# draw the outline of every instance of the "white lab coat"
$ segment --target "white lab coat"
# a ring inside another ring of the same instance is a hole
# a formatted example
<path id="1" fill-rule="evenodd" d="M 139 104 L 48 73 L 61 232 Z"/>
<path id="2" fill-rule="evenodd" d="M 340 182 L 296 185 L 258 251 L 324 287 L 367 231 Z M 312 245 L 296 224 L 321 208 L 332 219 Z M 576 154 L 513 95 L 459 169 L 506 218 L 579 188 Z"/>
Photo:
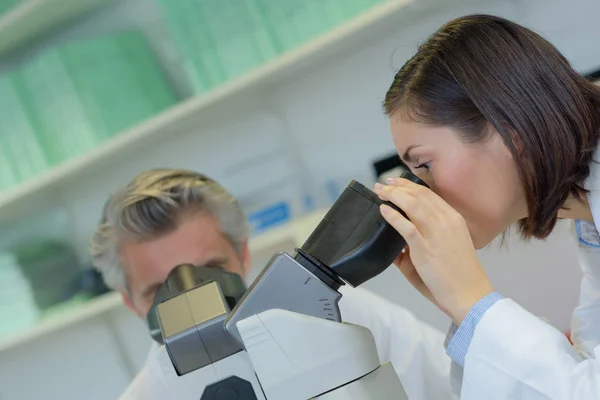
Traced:
<path id="1" fill-rule="evenodd" d="M 464 364 L 461 397 L 465 400 L 504 400 L 508 399 L 537 400 L 600 400 L 600 246 L 593 244 L 599 242 L 598 233 L 600 226 L 600 164 L 592 163 L 590 175 L 584 185 L 590 192 L 588 197 L 595 224 L 589 224 L 590 229 L 578 233 L 572 229 L 579 248 L 579 260 L 583 273 L 579 303 L 573 314 L 571 336 L 573 346 L 563 334 L 510 299 L 500 300 L 486 312 L 476 327 Z M 600 150 L 593 158 L 600 161 Z M 587 246 L 580 239 L 592 244 Z"/>
<path id="2" fill-rule="evenodd" d="M 459 398 L 452 394 L 449 375 L 451 362 L 444 352 L 444 334 L 419 321 L 409 312 L 365 290 L 343 287 L 341 291 L 343 296 L 340 302 L 340 308 L 344 321 L 368 327 L 374 335 L 381 362 L 391 361 L 410 399 L 422 400 L 431 399 L 452 399 Z M 169 399 L 166 386 L 156 354 L 157 346 L 153 345 L 145 365 L 126 391 L 119 399 L 124 400 L 162 400 Z"/>

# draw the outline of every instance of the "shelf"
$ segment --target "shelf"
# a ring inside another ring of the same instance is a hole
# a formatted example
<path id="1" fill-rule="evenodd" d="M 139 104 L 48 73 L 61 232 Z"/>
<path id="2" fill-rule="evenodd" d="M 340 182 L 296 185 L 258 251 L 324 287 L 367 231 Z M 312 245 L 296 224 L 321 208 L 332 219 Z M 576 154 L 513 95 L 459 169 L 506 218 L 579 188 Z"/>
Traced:
<path id="1" fill-rule="evenodd" d="M 71 21 L 94 10 L 99 7 L 117 0 L 23 0 L 21 4 L 0 16 L 0 57 L 18 48 Z"/>
<path id="2" fill-rule="evenodd" d="M 36 325 L 22 332 L 16 333 L 0 339 L 0 353 L 25 344 L 47 335 L 67 328 L 72 325 L 83 322 L 119 308 L 124 307 L 119 293 L 111 292 L 91 300 L 81 305 L 43 319 Z M 314 229 L 325 214 L 326 210 L 320 210 L 302 217 L 250 239 L 249 247 L 252 254 L 264 251 L 272 251 L 287 239 L 291 239 L 300 245 Z"/>
<path id="3" fill-rule="evenodd" d="M 251 256 L 264 251 L 274 251 L 271 249 L 280 247 L 280 244 L 292 242 L 299 246 L 301 246 L 325 215 L 327 210 L 320 210 L 308 214 L 290 222 L 271 229 L 251 239 L 249 245 Z M 277 250 L 283 250 L 281 247 Z"/>
<path id="4" fill-rule="evenodd" d="M 68 188 L 69 182 L 76 178 L 89 175 L 118 160 L 122 160 L 127 156 L 139 149 L 139 144 L 172 137 L 202 119 L 214 116 L 216 111 L 231 109 L 223 106 L 228 102 L 238 101 L 249 94 L 264 90 L 302 71 L 356 49 L 366 41 L 397 30 L 399 19 L 405 9 L 414 0 L 388 0 L 388 1 L 335 28 L 327 33 L 283 55 L 259 68 L 208 93 L 186 100 L 158 115 L 118 135 L 86 154 L 68 161 L 0 196 L 0 220 L 15 218 L 26 215 L 28 211 L 36 209 L 54 198 L 60 198 L 61 192 Z M 46 0 L 31 3 L 70 3 L 66 0 Z"/>
<path id="5" fill-rule="evenodd" d="M 83 321 L 88 320 L 110 311 L 114 310 L 118 307 L 122 306 L 122 302 L 120 294 L 112 292 L 93 299 L 83 305 L 75 306 L 70 310 L 62 313 L 44 318 L 36 325 L 22 332 L 16 333 L 0 339 L 0 353 L 19 346 Z"/>

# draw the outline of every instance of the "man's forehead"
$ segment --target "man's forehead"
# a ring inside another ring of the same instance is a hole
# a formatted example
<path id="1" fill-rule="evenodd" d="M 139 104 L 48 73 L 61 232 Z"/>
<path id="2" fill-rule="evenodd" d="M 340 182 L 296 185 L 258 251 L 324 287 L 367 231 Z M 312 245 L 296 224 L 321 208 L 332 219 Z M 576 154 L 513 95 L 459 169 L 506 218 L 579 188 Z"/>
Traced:
<path id="1" fill-rule="evenodd" d="M 129 275 L 141 277 L 147 274 L 153 275 L 153 272 L 168 272 L 173 268 L 181 264 L 204 265 L 217 265 L 226 262 L 230 256 L 230 252 L 227 247 L 227 241 L 220 243 L 214 242 L 201 244 L 195 240 L 192 239 L 184 241 L 176 241 L 173 243 L 158 241 L 128 243 L 122 247 L 122 262 Z"/>
<path id="2" fill-rule="evenodd" d="M 143 297 L 155 293 L 161 285 L 165 282 L 168 277 L 169 273 L 174 270 L 177 266 L 185 264 L 189 264 L 198 267 L 204 267 L 213 268 L 224 269 L 228 262 L 228 259 L 225 257 L 210 257 L 205 261 L 201 263 L 187 262 L 174 265 L 169 269 L 165 271 L 165 275 L 152 281 L 146 282 L 140 282 L 140 287 L 139 289 Z"/>

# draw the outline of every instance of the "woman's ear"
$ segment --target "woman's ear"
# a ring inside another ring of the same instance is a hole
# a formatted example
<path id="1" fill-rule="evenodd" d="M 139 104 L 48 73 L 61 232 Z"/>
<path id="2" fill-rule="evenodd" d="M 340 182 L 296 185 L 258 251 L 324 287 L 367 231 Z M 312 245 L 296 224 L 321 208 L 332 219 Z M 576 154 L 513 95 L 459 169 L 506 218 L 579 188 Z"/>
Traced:
<path id="1" fill-rule="evenodd" d="M 518 157 L 520 158 L 525 156 L 525 151 L 522 140 L 519 136 L 514 130 L 509 127 L 505 127 L 505 134 L 503 135 L 499 133 L 494 129 L 497 134 L 496 136 L 500 138 L 504 138 L 505 149 L 508 153 L 509 157 L 512 158 Z M 510 150 L 514 148 L 514 153 Z"/>

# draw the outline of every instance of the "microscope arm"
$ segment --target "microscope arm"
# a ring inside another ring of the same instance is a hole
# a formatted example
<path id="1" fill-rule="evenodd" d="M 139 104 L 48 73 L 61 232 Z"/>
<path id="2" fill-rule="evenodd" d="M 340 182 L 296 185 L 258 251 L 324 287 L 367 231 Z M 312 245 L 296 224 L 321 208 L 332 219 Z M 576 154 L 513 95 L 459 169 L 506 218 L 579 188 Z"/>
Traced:
<path id="1" fill-rule="evenodd" d="M 238 322 L 239 331 L 267 399 L 305 400 L 316 398 L 324 400 L 344 399 L 377 400 L 405 399 L 403 389 L 391 365 L 380 366 L 377 350 L 372 334 L 366 327 L 335 322 L 280 309 L 271 309 Z"/>

